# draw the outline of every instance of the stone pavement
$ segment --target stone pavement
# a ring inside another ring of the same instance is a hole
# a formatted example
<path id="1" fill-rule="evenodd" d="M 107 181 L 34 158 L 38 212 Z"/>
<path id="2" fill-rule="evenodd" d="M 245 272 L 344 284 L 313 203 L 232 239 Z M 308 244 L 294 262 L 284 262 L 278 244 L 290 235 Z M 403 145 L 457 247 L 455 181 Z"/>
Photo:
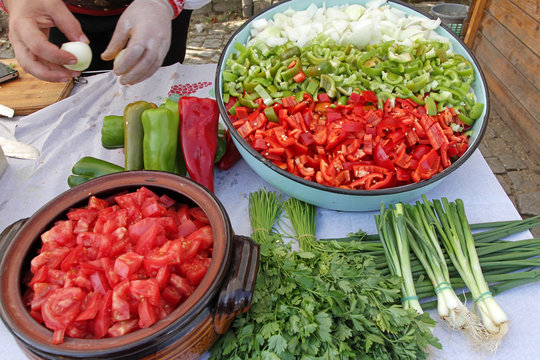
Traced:
<path id="1" fill-rule="evenodd" d="M 526 144 L 522 142 L 498 111 L 497 104 L 492 97 L 490 114 L 487 130 L 479 147 L 481 152 L 502 186 L 523 218 L 540 214 L 540 160 L 530 152 Z M 185 64 L 217 63 L 223 49 L 230 37 L 246 20 L 240 9 L 219 14 L 206 11 L 195 11 L 192 17 Z M 540 237 L 540 228 L 532 230 L 535 237 Z M 418 7 L 425 11 L 429 11 L 429 5 L 423 4 Z"/>

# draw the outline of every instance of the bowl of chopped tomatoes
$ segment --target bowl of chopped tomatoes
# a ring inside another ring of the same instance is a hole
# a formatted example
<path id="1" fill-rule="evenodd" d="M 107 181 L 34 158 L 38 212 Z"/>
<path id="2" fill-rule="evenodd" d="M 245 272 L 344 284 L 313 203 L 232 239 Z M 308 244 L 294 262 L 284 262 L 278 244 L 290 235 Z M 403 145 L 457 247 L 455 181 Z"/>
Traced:
<path id="1" fill-rule="evenodd" d="M 486 129 L 489 113 L 489 98 L 485 78 L 475 57 L 460 38 L 437 19 L 400 1 L 308 1 L 281 1 L 250 19 L 231 37 L 220 58 L 216 73 L 216 95 L 222 118 L 243 158 L 256 173 L 269 183 L 289 195 L 324 208 L 347 211 L 377 210 L 382 202 L 388 204 L 415 199 L 441 182 L 464 163 L 477 148 Z"/>
<path id="2" fill-rule="evenodd" d="M 248 238 L 234 235 L 226 212 L 216 197 L 203 187 L 184 177 L 157 171 L 130 171 L 104 176 L 78 186 L 56 197 L 28 219 L 23 219 L 8 227 L 0 236 L 1 255 L 0 260 L 0 317 L 25 353 L 33 359 L 147 359 L 159 357 L 191 360 L 204 354 L 218 337 L 226 332 L 235 316 L 249 308 L 258 265 L 259 246 Z"/>

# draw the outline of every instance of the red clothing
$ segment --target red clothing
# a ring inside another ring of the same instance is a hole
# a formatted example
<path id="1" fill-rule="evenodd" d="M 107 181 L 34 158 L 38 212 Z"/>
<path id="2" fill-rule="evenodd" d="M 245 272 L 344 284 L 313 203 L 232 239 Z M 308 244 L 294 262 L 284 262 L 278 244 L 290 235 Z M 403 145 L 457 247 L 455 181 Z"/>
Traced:
<path id="1" fill-rule="evenodd" d="M 131 0 L 64 0 L 68 7 L 72 12 L 81 14 L 99 16 L 117 15 L 123 12 L 128 5 L 133 1 Z"/>
<path id="2" fill-rule="evenodd" d="M 108 16 L 121 14 L 125 9 L 133 0 L 64 0 L 68 8 L 74 13 L 97 16 Z M 177 17 L 184 8 L 184 0 L 167 0 L 173 9 L 173 19 Z M 2 0 L 0 0 L 0 10 L 6 11 L 5 7 Z"/>

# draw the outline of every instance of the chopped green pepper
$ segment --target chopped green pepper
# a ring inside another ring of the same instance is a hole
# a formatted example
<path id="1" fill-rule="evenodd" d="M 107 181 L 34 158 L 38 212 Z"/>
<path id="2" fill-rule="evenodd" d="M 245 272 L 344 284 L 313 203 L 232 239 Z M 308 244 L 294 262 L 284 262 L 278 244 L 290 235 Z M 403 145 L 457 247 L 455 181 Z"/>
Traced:
<path id="1" fill-rule="evenodd" d="M 273 99 L 262 85 L 258 84 L 259 85 L 255 86 L 255 91 L 262 99 L 265 104 L 265 105 L 270 106 L 274 103 L 274 100 Z"/>
<path id="2" fill-rule="evenodd" d="M 292 63 L 294 62 L 293 66 L 282 72 L 282 76 L 283 80 L 287 81 L 291 80 L 295 76 L 302 71 L 302 64 L 300 60 L 300 58 L 296 57 L 291 60 L 291 64 Z"/>
<path id="3" fill-rule="evenodd" d="M 429 96 L 428 96 L 424 98 L 425 104 L 427 108 L 427 111 L 428 115 L 432 116 L 437 115 L 438 111 L 437 110 L 437 106 L 433 97 Z"/>
<path id="4" fill-rule="evenodd" d="M 473 121 L 478 119 L 481 115 L 484 109 L 484 104 L 480 103 L 475 103 L 472 107 L 469 113 L 469 116 Z"/>
<path id="5" fill-rule="evenodd" d="M 278 116 L 277 116 L 273 107 L 268 107 L 264 109 L 264 113 L 268 121 L 271 121 L 277 123 L 279 122 Z"/>

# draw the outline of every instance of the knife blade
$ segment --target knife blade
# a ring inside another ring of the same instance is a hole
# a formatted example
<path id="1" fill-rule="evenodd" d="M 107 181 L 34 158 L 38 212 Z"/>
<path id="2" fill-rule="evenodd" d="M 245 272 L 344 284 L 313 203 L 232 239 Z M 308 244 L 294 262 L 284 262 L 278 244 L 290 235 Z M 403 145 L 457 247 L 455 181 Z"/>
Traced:
<path id="1" fill-rule="evenodd" d="M 0 145 L 5 155 L 5 156 L 14 158 L 34 160 L 38 158 L 40 155 L 39 151 L 33 146 L 15 140 L 11 140 L 0 136 Z"/>
<path id="2" fill-rule="evenodd" d="M 12 118 L 14 115 L 14 109 L 11 108 L 7 106 L 0 104 L 0 115 L 3 116 L 10 118 Z"/>

